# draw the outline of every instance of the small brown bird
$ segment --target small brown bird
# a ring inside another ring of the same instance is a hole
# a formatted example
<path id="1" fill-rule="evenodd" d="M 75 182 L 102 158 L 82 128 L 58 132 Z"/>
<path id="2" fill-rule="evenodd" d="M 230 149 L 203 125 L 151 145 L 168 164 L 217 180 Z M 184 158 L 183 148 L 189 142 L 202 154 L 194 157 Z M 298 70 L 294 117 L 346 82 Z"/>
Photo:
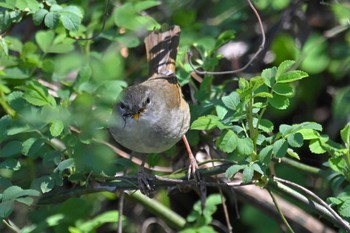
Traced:
<path id="1" fill-rule="evenodd" d="M 164 32 L 153 32 L 145 38 L 145 43 L 149 65 L 150 78 L 140 84 L 128 87 L 124 90 L 122 98 L 120 102 L 116 104 L 114 111 L 116 122 L 115 126 L 111 127 L 110 131 L 116 141 L 123 146 L 133 151 L 143 153 L 157 153 L 162 152 L 170 148 L 180 140 L 189 129 L 190 119 L 190 111 L 187 102 L 184 100 L 182 92 L 175 75 L 175 65 L 181 29 L 176 25 L 172 29 Z M 193 172 L 197 167 L 196 161 L 190 153 L 191 167 Z"/>

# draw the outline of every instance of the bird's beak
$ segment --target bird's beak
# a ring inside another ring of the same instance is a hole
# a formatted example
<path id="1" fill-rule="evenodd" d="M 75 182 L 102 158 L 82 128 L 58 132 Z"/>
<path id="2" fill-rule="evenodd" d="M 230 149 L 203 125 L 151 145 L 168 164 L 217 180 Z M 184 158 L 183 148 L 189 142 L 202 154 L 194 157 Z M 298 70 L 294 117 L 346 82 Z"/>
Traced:
<path id="1" fill-rule="evenodd" d="M 141 112 L 139 112 L 133 115 L 132 116 L 133 119 L 138 120 L 140 118 L 141 114 Z"/>

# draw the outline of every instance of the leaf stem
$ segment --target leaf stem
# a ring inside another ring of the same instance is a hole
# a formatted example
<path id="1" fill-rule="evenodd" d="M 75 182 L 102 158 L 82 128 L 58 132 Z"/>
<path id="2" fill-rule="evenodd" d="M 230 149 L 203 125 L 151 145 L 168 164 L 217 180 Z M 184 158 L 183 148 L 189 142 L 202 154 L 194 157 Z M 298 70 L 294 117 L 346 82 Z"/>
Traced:
<path id="1" fill-rule="evenodd" d="M 286 226 L 288 230 L 290 233 L 294 233 L 293 229 L 292 229 L 284 215 L 278 204 L 276 199 L 273 194 L 269 189 L 267 189 L 268 193 L 269 193 L 276 208 L 282 220 Z"/>

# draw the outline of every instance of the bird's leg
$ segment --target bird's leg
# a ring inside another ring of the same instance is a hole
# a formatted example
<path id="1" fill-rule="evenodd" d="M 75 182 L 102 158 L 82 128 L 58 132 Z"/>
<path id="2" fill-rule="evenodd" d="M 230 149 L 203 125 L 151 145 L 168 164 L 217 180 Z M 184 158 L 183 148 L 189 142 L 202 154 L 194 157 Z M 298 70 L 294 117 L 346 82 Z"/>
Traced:
<path id="1" fill-rule="evenodd" d="M 188 170 L 188 179 L 190 179 L 191 175 L 191 173 L 196 181 L 197 181 L 201 180 L 200 179 L 199 173 L 197 169 L 199 168 L 195 158 L 190 147 L 187 139 L 185 135 L 183 135 L 182 138 L 186 147 L 189 156 L 190 164 Z"/>
<path id="2" fill-rule="evenodd" d="M 138 186 L 139 190 L 144 194 L 148 196 L 150 196 L 152 195 L 154 190 L 151 186 L 149 182 L 150 175 L 148 175 L 145 171 L 145 158 L 143 158 L 142 161 L 141 166 L 138 172 L 137 171 L 137 176 Z"/>

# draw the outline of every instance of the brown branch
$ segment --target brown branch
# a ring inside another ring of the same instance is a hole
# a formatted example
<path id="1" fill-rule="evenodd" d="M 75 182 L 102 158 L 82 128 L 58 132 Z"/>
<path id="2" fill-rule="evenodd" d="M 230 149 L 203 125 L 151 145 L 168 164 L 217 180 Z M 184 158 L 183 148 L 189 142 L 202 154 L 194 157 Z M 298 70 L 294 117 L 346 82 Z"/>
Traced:
<path id="1" fill-rule="evenodd" d="M 350 227 L 349 223 L 340 217 L 336 211 L 334 211 L 331 207 L 330 208 L 326 202 L 325 202 L 315 194 L 302 186 L 290 181 L 286 180 L 276 177 L 273 178 L 273 179 L 278 182 L 286 184 L 300 190 L 308 195 L 318 202 L 318 203 L 330 212 L 337 221 L 342 228 L 348 232 L 350 232 Z"/>
<path id="2" fill-rule="evenodd" d="M 225 71 L 215 72 L 205 71 L 201 71 L 195 68 L 193 64 L 192 63 L 192 55 L 190 51 L 187 52 L 187 56 L 189 64 L 195 73 L 202 75 L 221 75 L 237 73 L 242 71 L 246 69 L 255 59 L 260 53 L 263 49 L 265 45 L 266 39 L 265 33 L 262 22 L 260 16 L 258 12 L 253 5 L 250 0 L 247 0 L 247 1 L 251 8 L 254 12 L 258 20 L 258 21 L 262 36 L 262 40 L 261 44 L 256 52 L 246 64 L 241 68 L 235 70 Z"/>

